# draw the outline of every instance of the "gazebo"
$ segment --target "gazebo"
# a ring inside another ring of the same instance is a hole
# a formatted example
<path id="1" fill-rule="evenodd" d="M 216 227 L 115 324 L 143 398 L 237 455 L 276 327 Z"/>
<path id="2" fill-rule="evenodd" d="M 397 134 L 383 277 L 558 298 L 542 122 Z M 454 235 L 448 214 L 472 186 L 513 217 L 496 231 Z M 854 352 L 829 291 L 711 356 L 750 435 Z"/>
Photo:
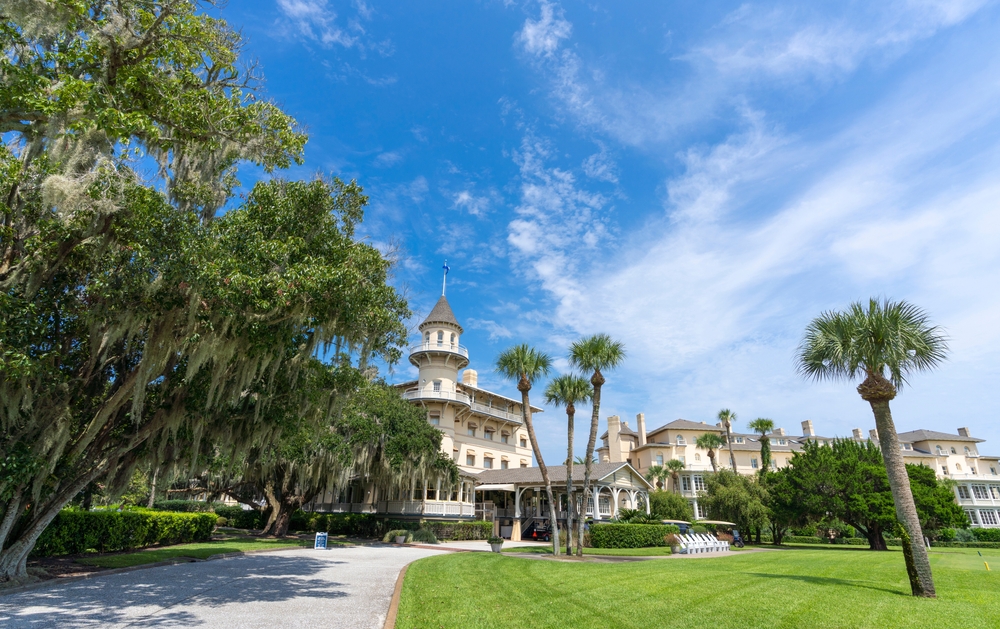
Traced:
<path id="1" fill-rule="evenodd" d="M 486 517 L 492 516 L 500 536 L 517 541 L 532 531 L 535 525 L 548 520 L 549 510 L 545 488 L 540 469 L 536 467 L 510 469 L 486 470 L 478 474 L 475 487 L 477 516 L 480 512 Z M 605 462 L 592 464 L 591 488 L 593 495 L 584 512 L 584 517 L 596 521 L 617 517 L 620 508 L 643 509 L 649 514 L 649 495 L 652 485 L 627 463 L 615 462 Z M 554 496 L 558 504 L 557 512 L 559 521 L 564 524 L 567 516 L 566 466 L 549 466 L 548 470 Z M 582 494 L 585 466 L 580 464 L 573 467 L 573 488 L 578 514 Z"/>

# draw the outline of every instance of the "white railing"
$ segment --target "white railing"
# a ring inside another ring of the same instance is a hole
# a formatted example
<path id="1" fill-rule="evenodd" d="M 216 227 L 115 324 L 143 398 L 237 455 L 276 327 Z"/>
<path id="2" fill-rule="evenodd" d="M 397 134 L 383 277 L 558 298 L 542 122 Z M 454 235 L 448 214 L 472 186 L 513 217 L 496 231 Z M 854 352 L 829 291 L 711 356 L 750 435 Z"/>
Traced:
<path id="1" fill-rule="evenodd" d="M 446 501 L 383 501 L 378 503 L 378 512 L 383 513 L 404 515 L 457 516 L 473 516 L 475 507 L 472 503 L 465 503 Z"/>
<path id="2" fill-rule="evenodd" d="M 484 413 L 513 423 L 522 424 L 522 415 L 519 413 L 513 413 L 500 409 L 477 403 L 473 403 L 471 406 L 474 411 Z"/>
<path id="3" fill-rule="evenodd" d="M 440 351 L 458 354 L 468 359 L 468 349 L 464 346 L 458 344 L 441 342 L 424 342 L 410 346 L 409 351 L 410 354 L 426 351 Z"/>
<path id="4" fill-rule="evenodd" d="M 403 398 L 407 400 L 420 400 L 424 399 L 452 401 L 467 405 L 471 404 L 469 396 L 461 392 L 447 391 L 436 391 L 418 388 L 415 388 L 404 391 Z"/>

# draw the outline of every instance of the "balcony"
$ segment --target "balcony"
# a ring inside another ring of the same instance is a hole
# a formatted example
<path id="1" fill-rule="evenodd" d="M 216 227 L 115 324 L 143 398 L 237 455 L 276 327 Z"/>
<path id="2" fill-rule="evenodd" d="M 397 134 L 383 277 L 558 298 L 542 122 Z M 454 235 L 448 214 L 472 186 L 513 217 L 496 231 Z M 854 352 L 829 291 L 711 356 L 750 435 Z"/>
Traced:
<path id="1" fill-rule="evenodd" d="M 451 517 L 473 517 L 475 510 L 474 504 L 461 502 L 428 500 L 426 501 L 382 501 L 378 503 L 378 512 L 397 515 L 417 515 Z"/>
<path id="2" fill-rule="evenodd" d="M 472 403 L 471 406 L 472 410 L 498 418 L 511 423 L 522 424 L 522 415 L 519 413 L 515 413 L 489 406 L 477 403 Z"/>
<path id="3" fill-rule="evenodd" d="M 418 388 L 412 388 L 403 392 L 403 398 L 412 401 L 424 401 L 422 400 L 437 401 L 454 402 L 468 406 L 470 406 L 471 402 L 469 396 L 461 392 L 447 391 L 436 391 Z"/>
<path id="4" fill-rule="evenodd" d="M 421 352 L 443 352 L 456 354 L 468 359 L 468 349 L 463 345 L 441 342 L 424 342 L 422 343 L 410 346 L 409 351 L 410 355 Z"/>

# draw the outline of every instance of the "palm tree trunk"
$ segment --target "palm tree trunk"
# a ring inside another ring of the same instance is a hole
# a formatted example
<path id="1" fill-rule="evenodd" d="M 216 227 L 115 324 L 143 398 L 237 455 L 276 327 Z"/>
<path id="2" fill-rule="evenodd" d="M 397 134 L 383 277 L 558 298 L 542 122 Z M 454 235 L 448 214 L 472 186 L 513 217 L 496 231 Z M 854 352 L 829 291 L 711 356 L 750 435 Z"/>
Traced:
<path id="1" fill-rule="evenodd" d="M 896 509 L 897 517 L 912 541 L 910 553 L 905 553 L 908 574 L 911 574 L 911 589 L 913 595 L 934 598 L 936 594 L 927 550 L 922 542 L 923 534 L 913 498 L 908 475 L 906 471 L 889 405 L 888 395 L 876 396 L 868 395 L 874 399 L 868 400 L 873 411 L 880 444 Z M 859 387 L 859 391 L 874 379 L 874 386 L 881 385 L 876 378 L 870 377 Z M 865 397 L 866 390 L 861 396 Z"/>
<path id="2" fill-rule="evenodd" d="M 585 460 L 585 471 L 583 489 L 583 506 L 580 517 L 584 517 L 588 499 L 591 492 L 590 483 L 592 471 L 592 463 L 596 442 L 599 424 L 601 388 L 605 380 L 599 370 L 595 372 L 591 379 L 593 387 L 592 410 L 592 418 Z M 577 556 L 583 557 L 584 528 L 581 523 L 579 530 Z M 596 516 L 598 508 L 597 500 L 594 498 L 594 512 Z"/>
<path id="3" fill-rule="evenodd" d="M 679 473 L 675 472 L 671 474 L 673 482 L 673 488 L 675 493 L 680 493 L 680 485 L 679 487 L 680 478 Z"/>
<path id="4" fill-rule="evenodd" d="M 727 443 L 730 456 L 730 460 L 734 473 L 738 473 L 734 455 L 732 447 L 731 428 L 731 422 L 727 421 L 725 424 L 726 432 Z"/>
<path id="5" fill-rule="evenodd" d="M 524 387 L 526 379 L 517 385 L 522 394 L 522 411 L 525 424 L 529 435 L 529 439 L 545 485 L 547 498 L 549 503 L 551 538 L 553 545 L 553 555 L 559 555 L 561 550 L 560 546 L 557 513 L 557 506 L 553 496 L 551 480 L 538 445 L 533 425 L 528 392 L 530 385 Z"/>
<path id="6" fill-rule="evenodd" d="M 716 457 L 714 450 L 709 450 L 708 454 L 714 473 L 718 472 Z"/>
<path id="7" fill-rule="evenodd" d="M 566 470 L 567 482 L 567 523 L 566 521 L 567 541 L 566 552 L 567 556 L 572 556 L 572 543 L 574 536 L 574 531 L 573 526 L 574 518 L 575 502 L 573 498 L 573 483 L 572 479 L 574 462 L 573 457 L 574 429 L 575 405 L 569 404 L 566 409 L 568 425 L 568 449 Z"/>

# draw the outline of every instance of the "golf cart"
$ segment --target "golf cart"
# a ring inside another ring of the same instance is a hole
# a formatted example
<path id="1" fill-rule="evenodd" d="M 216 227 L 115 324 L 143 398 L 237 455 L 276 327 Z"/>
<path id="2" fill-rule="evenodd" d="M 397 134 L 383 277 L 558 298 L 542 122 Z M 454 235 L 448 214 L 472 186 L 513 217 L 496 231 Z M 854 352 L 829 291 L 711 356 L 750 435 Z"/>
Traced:
<path id="1" fill-rule="evenodd" d="M 680 529 L 679 532 L 681 534 L 686 534 L 690 531 L 691 523 L 686 521 L 676 520 L 661 520 L 661 523 L 665 525 L 672 525 L 676 526 Z"/>
<path id="2" fill-rule="evenodd" d="M 732 545 L 738 548 L 743 548 L 745 544 L 735 523 L 723 521 L 711 520 L 700 520 L 693 523 L 696 525 L 714 528 L 717 534 L 722 531 L 729 534 L 733 537 Z"/>

